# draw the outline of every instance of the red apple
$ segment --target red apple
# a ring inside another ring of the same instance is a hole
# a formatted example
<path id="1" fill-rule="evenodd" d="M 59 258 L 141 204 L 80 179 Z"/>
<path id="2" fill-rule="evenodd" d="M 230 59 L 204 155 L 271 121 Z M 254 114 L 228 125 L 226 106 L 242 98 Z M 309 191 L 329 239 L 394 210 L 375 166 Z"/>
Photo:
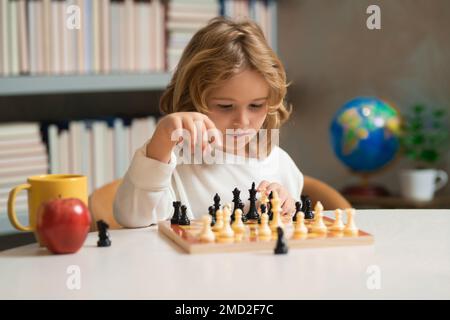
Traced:
<path id="1" fill-rule="evenodd" d="M 72 198 L 60 198 L 43 203 L 40 207 L 38 212 L 36 230 L 40 239 L 47 247 L 51 252 L 60 254 L 77 252 L 83 244 L 87 236 L 91 223 L 91 219 L 89 211 L 87 207 L 80 199 Z"/>

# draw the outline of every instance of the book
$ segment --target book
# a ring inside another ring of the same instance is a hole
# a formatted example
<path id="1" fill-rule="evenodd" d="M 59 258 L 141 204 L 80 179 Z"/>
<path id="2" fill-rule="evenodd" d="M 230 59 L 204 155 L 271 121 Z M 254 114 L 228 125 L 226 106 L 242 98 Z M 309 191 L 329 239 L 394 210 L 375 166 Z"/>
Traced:
<path id="1" fill-rule="evenodd" d="M 58 157 L 59 161 L 59 171 L 58 173 L 62 174 L 66 174 L 70 173 L 69 162 L 69 135 L 67 130 L 61 130 L 59 134 L 58 141 L 58 149 L 59 153 Z"/>
<path id="2" fill-rule="evenodd" d="M 28 36 L 26 10 L 26 4 L 25 0 L 18 0 L 18 25 L 19 47 L 19 53 L 20 57 L 19 64 L 19 69 L 21 74 L 25 74 L 29 72 L 29 65 L 28 63 L 29 59 Z"/>
<path id="3" fill-rule="evenodd" d="M 49 159 L 50 173 L 55 174 L 59 173 L 60 171 L 59 160 L 59 148 L 58 131 L 58 127 L 54 124 L 53 124 L 48 127 L 48 147 Z"/>
<path id="4" fill-rule="evenodd" d="M 84 147 L 81 142 L 82 138 L 82 133 L 84 125 L 83 121 L 71 121 L 69 124 L 69 145 L 68 143 L 69 151 L 69 172 L 75 174 L 81 174 L 82 170 L 82 155 Z"/>
<path id="5" fill-rule="evenodd" d="M 0 59 L 0 76 L 8 76 L 10 72 L 10 61 L 9 54 L 10 56 L 9 47 L 9 5 L 8 0 L 0 0 L 0 54 L 1 52 Z"/>
<path id="6" fill-rule="evenodd" d="M 10 75 L 19 75 L 19 54 L 18 31 L 18 1 L 10 1 L 9 4 L 9 21 L 8 19 L 9 25 L 9 40 L 8 44 L 9 48 L 10 68 Z"/>

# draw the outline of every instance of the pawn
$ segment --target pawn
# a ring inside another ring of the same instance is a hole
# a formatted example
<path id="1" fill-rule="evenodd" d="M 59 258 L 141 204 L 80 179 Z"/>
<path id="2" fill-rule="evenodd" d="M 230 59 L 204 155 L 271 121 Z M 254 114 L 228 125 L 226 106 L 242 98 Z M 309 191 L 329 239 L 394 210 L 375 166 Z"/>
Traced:
<path id="1" fill-rule="evenodd" d="M 342 231 L 344 228 L 344 224 L 342 220 L 342 210 L 340 209 L 336 209 L 335 212 L 335 219 L 334 223 L 328 228 L 332 231 Z"/>
<path id="2" fill-rule="evenodd" d="M 348 233 L 357 233 L 359 229 L 357 227 L 354 221 L 355 209 L 351 208 L 347 208 L 346 210 L 347 216 L 347 223 L 345 226 L 344 231 Z"/>
<path id="3" fill-rule="evenodd" d="M 323 220 L 323 207 L 319 200 L 316 204 L 315 209 L 315 219 L 311 228 L 312 231 L 315 232 L 323 233 L 327 231 L 327 228 Z"/>
<path id="4" fill-rule="evenodd" d="M 261 216 L 268 211 L 267 210 L 266 204 L 261 204 L 260 207 L 260 212 L 258 220 L 258 224 L 261 224 Z"/>
<path id="5" fill-rule="evenodd" d="M 220 232 L 222 229 L 224 225 L 223 218 L 223 210 L 220 209 L 216 211 L 216 222 L 212 229 L 215 232 Z"/>
<path id="6" fill-rule="evenodd" d="M 223 227 L 220 232 L 219 235 L 220 238 L 225 240 L 226 239 L 232 239 L 234 236 L 234 232 L 230 225 L 231 217 L 231 213 L 228 207 L 225 204 L 223 211 Z"/>
<path id="7" fill-rule="evenodd" d="M 214 210 L 214 206 L 210 206 L 208 209 L 208 213 L 211 217 L 211 226 L 214 226 L 216 221 L 215 213 Z"/>
<path id="8" fill-rule="evenodd" d="M 260 238 L 265 239 L 270 239 L 272 232 L 268 224 L 269 220 L 269 218 L 268 214 L 264 212 L 264 213 L 261 214 L 261 223 L 259 226 L 259 228 L 258 233 Z"/>
<path id="9" fill-rule="evenodd" d="M 242 221 L 242 214 L 243 214 L 241 209 L 236 209 L 234 213 L 235 217 L 235 219 L 231 226 L 232 226 L 233 231 L 237 234 L 241 234 L 245 232 L 245 226 L 243 222 Z"/>
<path id="10" fill-rule="evenodd" d="M 284 232 L 282 228 L 281 227 L 277 227 L 277 232 L 278 234 L 276 246 L 274 250 L 274 253 L 277 254 L 287 254 L 288 252 L 288 248 L 285 237 L 284 236 Z"/>
<path id="11" fill-rule="evenodd" d="M 308 232 L 308 230 L 305 224 L 304 223 L 304 214 L 302 211 L 298 211 L 295 217 L 296 217 L 296 222 L 294 230 L 294 237 L 300 237 L 306 235 Z"/>
<path id="12" fill-rule="evenodd" d="M 227 203 L 223 205 L 223 218 L 225 219 L 223 219 L 225 222 L 226 215 L 229 214 L 230 216 L 230 226 L 231 224 L 231 214 L 232 216 L 231 209 L 231 205 Z"/>
<path id="13" fill-rule="evenodd" d="M 203 242 L 214 242 L 215 238 L 215 235 L 211 228 L 211 220 L 212 220 L 211 216 L 206 215 L 202 217 L 202 221 L 203 227 L 200 236 L 200 240 Z"/>
<path id="14" fill-rule="evenodd" d="M 293 222 L 296 222 L 297 220 L 297 213 L 301 211 L 302 205 L 300 201 L 296 201 L 298 202 L 295 202 L 295 207 L 296 207 L 295 211 L 296 213 L 293 218 Z"/>
<path id="15" fill-rule="evenodd" d="M 310 198 L 308 197 L 306 197 L 304 201 L 304 210 L 300 210 L 303 211 L 305 215 L 305 219 L 311 220 L 314 219 L 314 214 L 312 210 L 312 202 Z"/>
<path id="16" fill-rule="evenodd" d="M 184 205 L 182 205 L 181 208 L 181 216 L 178 222 L 179 225 L 190 225 L 190 221 L 187 215 L 187 207 Z"/>

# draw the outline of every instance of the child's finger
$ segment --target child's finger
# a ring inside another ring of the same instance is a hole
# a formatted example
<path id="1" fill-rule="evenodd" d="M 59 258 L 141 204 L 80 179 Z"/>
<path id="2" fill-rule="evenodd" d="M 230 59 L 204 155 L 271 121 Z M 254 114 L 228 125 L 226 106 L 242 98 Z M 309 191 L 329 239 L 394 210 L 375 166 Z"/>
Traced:
<path id="1" fill-rule="evenodd" d="M 191 151 L 194 151 L 195 142 L 197 138 L 197 134 L 194 122 L 191 118 L 187 117 L 183 118 L 183 127 L 190 132 L 190 141 L 191 145 L 190 146 Z"/>
<path id="2" fill-rule="evenodd" d="M 266 189 L 267 187 L 270 183 L 269 181 L 264 180 L 262 181 L 261 181 L 257 188 L 257 191 L 260 192 Z"/>

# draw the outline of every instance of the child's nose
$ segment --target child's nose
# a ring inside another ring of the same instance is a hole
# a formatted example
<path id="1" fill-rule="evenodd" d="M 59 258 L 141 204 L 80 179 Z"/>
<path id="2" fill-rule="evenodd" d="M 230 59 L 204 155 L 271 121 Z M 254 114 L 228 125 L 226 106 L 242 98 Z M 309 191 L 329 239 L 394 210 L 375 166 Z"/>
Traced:
<path id="1" fill-rule="evenodd" d="M 247 128 L 250 123 L 248 115 L 246 111 L 244 110 L 242 111 L 237 111 L 237 114 L 235 119 L 234 120 L 234 126 L 238 128 Z"/>

